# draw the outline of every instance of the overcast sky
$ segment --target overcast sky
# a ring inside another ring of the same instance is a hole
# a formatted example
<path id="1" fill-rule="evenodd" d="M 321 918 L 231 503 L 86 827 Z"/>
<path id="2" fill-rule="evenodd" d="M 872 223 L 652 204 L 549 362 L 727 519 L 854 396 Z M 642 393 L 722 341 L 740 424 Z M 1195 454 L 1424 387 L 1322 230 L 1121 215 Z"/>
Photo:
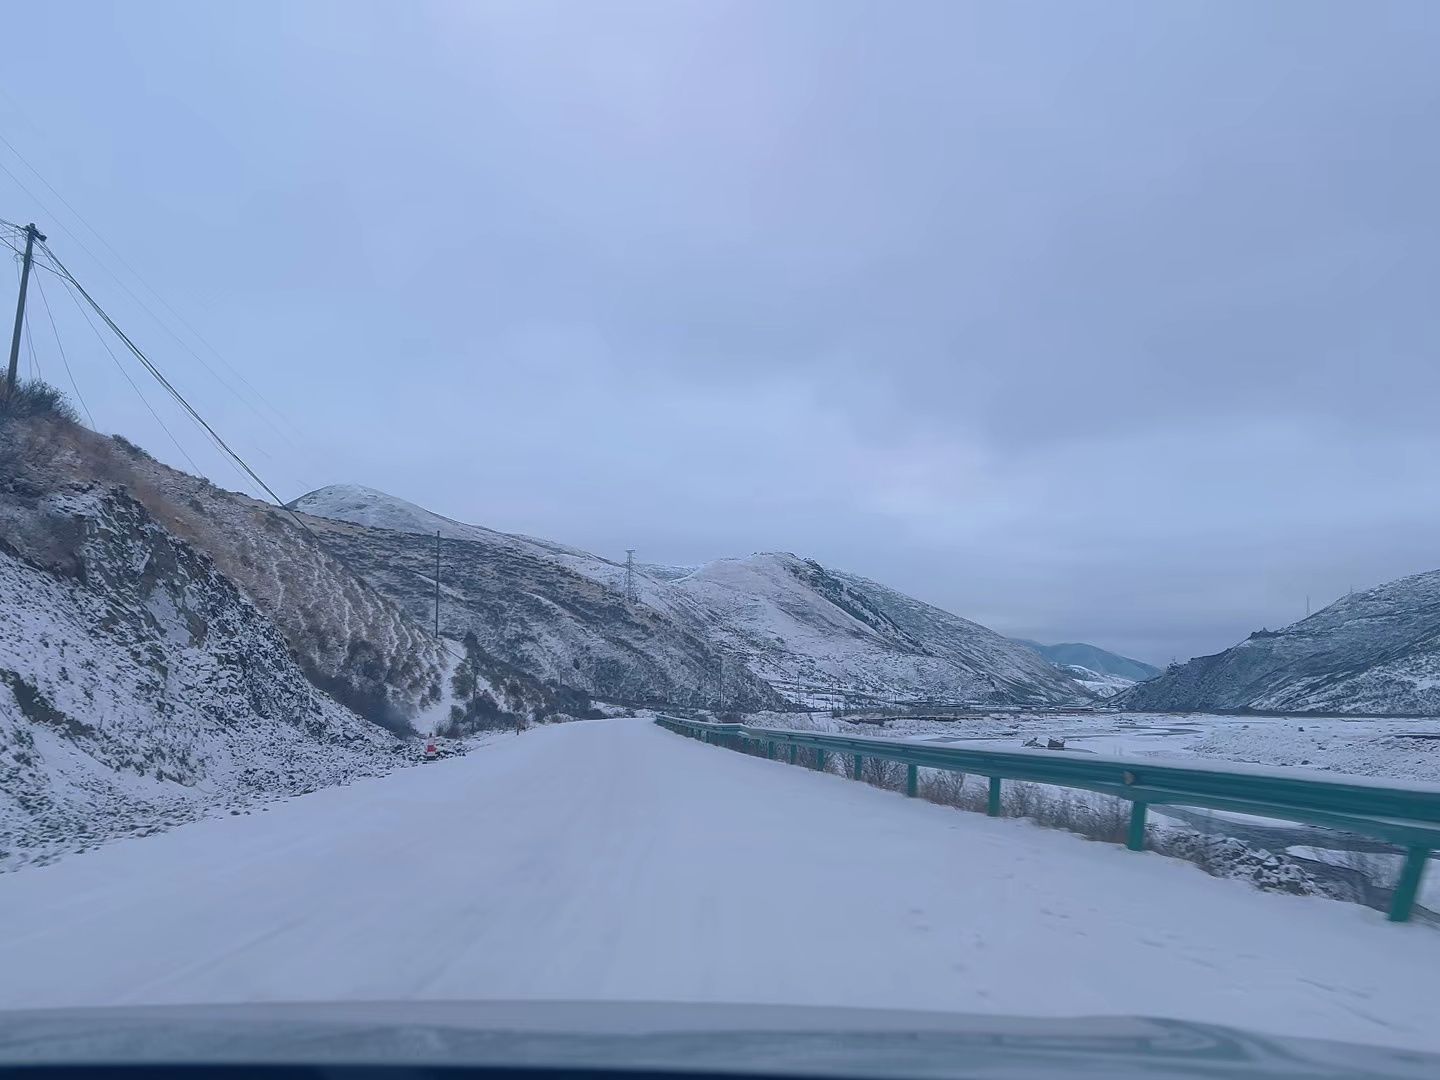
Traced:
<path id="1" fill-rule="evenodd" d="M 0 133 L 104 239 L 98 239 L 2 144 L 0 218 L 40 223 L 55 251 L 286 499 L 331 482 L 363 482 L 464 520 L 673 564 L 779 548 L 862 573 L 1010 634 L 1092 642 L 1154 662 L 1214 651 L 1356 588 L 1440 566 L 1440 4 L 1387 2 L 725 3 L 75 3 L 50 0 L 8 8 Z M 168 461 L 189 468 L 52 279 L 44 282 L 75 380 L 99 430 L 124 433 Z M 224 487 L 242 485 L 152 387 L 140 384 L 187 454 Z M 30 328 L 42 373 L 68 387 L 43 307 Z"/>

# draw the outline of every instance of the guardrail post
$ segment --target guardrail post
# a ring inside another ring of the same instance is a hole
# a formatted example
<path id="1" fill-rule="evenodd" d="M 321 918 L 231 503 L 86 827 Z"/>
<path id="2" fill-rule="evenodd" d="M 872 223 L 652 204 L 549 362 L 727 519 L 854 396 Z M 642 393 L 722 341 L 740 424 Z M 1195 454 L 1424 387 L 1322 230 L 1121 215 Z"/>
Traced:
<path id="1" fill-rule="evenodd" d="M 775 742 L 772 740 L 768 740 L 766 744 L 766 753 L 767 759 L 773 760 L 775 758 L 776 746 Z"/>
<path id="2" fill-rule="evenodd" d="M 826 771 L 826 750 L 817 748 L 816 751 L 816 769 L 819 771 Z"/>
<path id="3" fill-rule="evenodd" d="M 989 778 L 989 786 L 987 806 L 987 816 L 999 816 L 1001 811 L 1001 778 L 996 775 Z"/>
<path id="4" fill-rule="evenodd" d="M 863 765 L 863 757 L 857 753 L 853 758 L 853 778 L 857 780 L 861 780 Z"/>
<path id="5" fill-rule="evenodd" d="M 1429 855 L 1429 850 L 1423 847 L 1409 847 L 1400 877 L 1393 893 L 1391 906 L 1387 916 L 1389 921 L 1402 922 L 1409 920 Z"/>
<path id="6" fill-rule="evenodd" d="M 1132 805 L 1126 846 L 1131 850 L 1138 851 L 1144 850 L 1147 804 L 1136 800 Z"/>
<path id="7" fill-rule="evenodd" d="M 912 764 L 907 766 L 906 795 L 913 798 L 917 796 L 918 786 L 918 767 Z"/>
<path id="8" fill-rule="evenodd" d="M 797 764 L 798 750 L 797 744 L 791 743 L 789 747 L 789 764 L 793 765 Z"/>

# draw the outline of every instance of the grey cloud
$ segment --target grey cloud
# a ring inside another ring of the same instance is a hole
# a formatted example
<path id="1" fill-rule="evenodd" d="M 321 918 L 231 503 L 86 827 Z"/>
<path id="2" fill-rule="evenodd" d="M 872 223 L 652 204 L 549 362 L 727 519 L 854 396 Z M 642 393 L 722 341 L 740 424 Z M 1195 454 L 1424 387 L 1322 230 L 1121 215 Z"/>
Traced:
<path id="1" fill-rule="evenodd" d="M 1440 385 L 1433 284 L 1440 276 L 1439 14 L 1429 4 L 825 3 L 254 5 L 218 13 L 183 4 L 131 7 L 85 21 L 63 2 L 16 13 L 26 41 L 65 41 L 76 92 L 55 88 L 40 57 L 14 58 L 17 102 L 54 143 L 25 140 L 52 181 L 295 420 L 292 442 L 276 439 L 111 288 L 116 312 L 149 331 L 161 360 L 263 465 L 296 487 L 358 480 L 456 516 L 674 563 L 780 547 L 835 561 L 1012 633 L 1089 640 L 1153 661 L 1213 650 L 1357 585 L 1436 566 L 1433 407 Z M 79 356 L 102 420 L 169 456 L 166 441 L 102 357 Z M 11 190 L 10 218 L 43 213 Z"/>

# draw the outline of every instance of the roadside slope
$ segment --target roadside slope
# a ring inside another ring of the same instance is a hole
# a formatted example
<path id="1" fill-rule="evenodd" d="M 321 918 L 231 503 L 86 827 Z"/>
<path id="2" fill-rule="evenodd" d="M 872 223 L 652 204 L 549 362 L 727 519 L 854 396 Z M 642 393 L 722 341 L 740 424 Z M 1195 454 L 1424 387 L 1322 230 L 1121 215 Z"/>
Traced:
<path id="1" fill-rule="evenodd" d="M 219 807 L 304 791 L 394 767 L 404 747 L 401 741 L 312 688 L 278 630 L 201 552 L 171 535 L 118 486 L 89 485 L 54 491 L 25 509 L 1 493 L 0 576 L 0 871 L 130 832 L 160 828 Z"/>
<path id="2" fill-rule="evenodd" d="M 314 684 L 371 721 L 402 730 L 423 710 L 440 702 L 448 660 L 444 651 L 419 624 L 330 553 L 285 511 L 171 468 L 119 437 L 107 437 L 55 417 L 39 417 L 0 426 L 0 537 L 20 546 L 45 547 L 49 522 L 37 507 L 50 493 L 81 487 L 121 489 L 145 510 L 150 520 L 212 561 L 280 631 L 300 667 Z"/>

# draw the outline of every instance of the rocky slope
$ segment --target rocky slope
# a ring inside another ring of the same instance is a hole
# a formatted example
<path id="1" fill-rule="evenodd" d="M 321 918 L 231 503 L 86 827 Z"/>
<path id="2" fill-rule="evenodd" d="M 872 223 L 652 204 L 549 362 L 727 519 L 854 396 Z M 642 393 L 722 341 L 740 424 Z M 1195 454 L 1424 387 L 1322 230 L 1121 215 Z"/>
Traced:
<path id="1" fill-rule="evenodd" d="M 0 410 L 0 869 L 135 829 L 152 829 L 220 807 L 301 791 L 391 767 L 408 752 L 398 733 L 441 727 L 457 733 L 555 715 L 585 715 L 589 702 L 562 687 L 549 686 L 486 652 L 475 640 L 438 642 L 394 603 L 355 574 L 292 515 L 170 469 L 121 440 L 99 436 L 57 414 L 22 415 Z"/>
<path id="2" fill-rule="evenodd" d="M 1123 693 L 1115 700 L 1128 708 L 1170 710 L 1247 710 L 1382 715 L 1440 715 L 1440 570 L 1407 577 L 1342 599 L 1301 621 L 1277 631 L 1261 630 L 1226 651 L 1175 665 L 1160 676 Z"/>
<path id="3" fill-rule="evenodd" d="M 393 767 L 404 747 L 394 736 L 316 691 L 295 662 L 282 634 L 205 555 L 169 533 L 121 488 L 96 484 L 62 488 L 37 498 L 22 519 L 20 500 L 5 492 L 5 536 L 0 541 L 0 869 L 123 833 L 190 818 L 216 806 L 299 792 Z"/>
<path id="4" fill-rule="evenodd" d="M 0 476 L 9 476 L 12 495 L 33 497 L 69 484 L 105 483 L 125 489 L 168 532 L 204 552 L 280 629 L 297 660 L 313 681 L 345 704 L 376 722 L 401 729 L 439 702 L 450 660 L 442 647 L 396 605 L 355 574 L 285 511 L 161 464 L 123 439 L 103 437 L 76 425 L 38 420 L 11 425 L 0 434 Z M 15 527 L 24 527 L 23 509 Z"/>
<path id="5" fill-rule="evenodd" d="M 709 616 L 682 594 L 644 573 L 637 574 L 638 600 L 630 602 L 623 593 L 624 567 L 574 549 L 451 521 L 400 500 L 366 489 L 347 486 L 313 492 L 291 503 L 329 547 L 418 621 L 434 619 L 435 533 L 441 536 L 440 626 L 443 634 L 459 638 L 471 633 L 483 649 L 535 677 L 615 701 L 684 703 L 717 707 L 722 703 L 720 680 L 724 657 L 711 631 Z M 726 671 L 722 699 L 727 708 L 756 708 L 779 703 L 773 689 L 735 663 Z"/>
<path id="6" fill-rule="evenodd" d="M 441 627 L 447 633 L 473 632 L 485 648 L 535 674 L 618 700 L 760 708 L 777 704 L 778 694 L 891 697 L 1064 705 L 1090 699 L 1089 692 L 1029 650 L 980 626 L 872 582 L 786 553 L 720 560 L 697 569 L 637 566 L 635 601 L 625 598 L 623 565 L 567 546 L 456 522 L 380 492 L 348 485 L 314 491 L 291 504 L 377 588 L 404 605 L 417 620 L 433 612 L 434 535 L 442 535 Z"/>

